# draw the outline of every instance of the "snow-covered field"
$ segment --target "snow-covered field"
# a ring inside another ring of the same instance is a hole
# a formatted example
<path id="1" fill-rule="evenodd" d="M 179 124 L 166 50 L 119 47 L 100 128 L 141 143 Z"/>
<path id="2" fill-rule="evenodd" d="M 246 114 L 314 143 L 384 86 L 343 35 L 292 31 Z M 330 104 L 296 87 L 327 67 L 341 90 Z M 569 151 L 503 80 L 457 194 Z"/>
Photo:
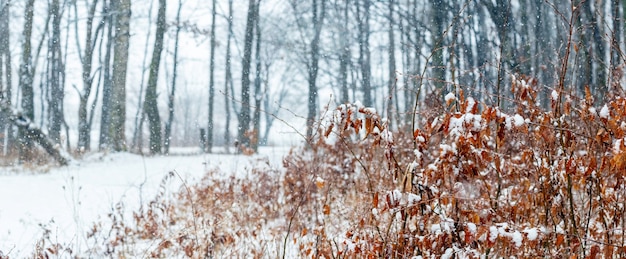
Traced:
<path id="1" fill-rule="evenodd" d="M 222 172 L 244 175 L 255 164 L 268 162 L 273 167 L 280 166 L 282 158 L 291 148 L 264 147 L 260 149 L 259 155 L 251 156 L 220 154 L 201 154 L 194 149 L 185 149 L 173 150 L 174 155 L 167 156 L 145 157 L 128 153 L 117 153 L 109 154 L 97 153 L 91 154 L 69 166 L 42 171 L 13 167 L 0 169 L 0 255 L 4 254 L 12 258 L 20 258 L 28 256 L 46 229 L 50 231 L 50 240 L 56 243 L 69 245 L 80 250 L 86 248 L 86 234 L 92 224 L 106 216 L 116 204 L 121 202 L 128 211 L 134 210 L 154 197 L 161 181 L 169 171 L 177 172 L 176 184 L 181 184 L 181 178 L 186 182 L 198 181 L 209 169 L 218 168 Z"/>

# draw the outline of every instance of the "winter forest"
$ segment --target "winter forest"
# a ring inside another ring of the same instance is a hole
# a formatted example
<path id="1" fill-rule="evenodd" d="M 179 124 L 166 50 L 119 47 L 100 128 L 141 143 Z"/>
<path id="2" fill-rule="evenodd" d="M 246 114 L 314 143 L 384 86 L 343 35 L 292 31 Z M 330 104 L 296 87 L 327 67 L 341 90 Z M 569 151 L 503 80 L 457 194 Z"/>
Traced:
<path id="1" fill-rule="evenodd" d="M 626 255 L 626 75 L 626 1 L 618 0 L 71 0 L 0 0 L 0 182 L 22 181 L 27 174 L 73 182 L 57 192 L 64 198 L 72 190 L 71 212 L 29 218 L 35 228 L 2 227 L 3 212 L 13 216 L 12 202 L 0 203 L 0 247 L 0 258 L 29 257 L 204 257 L 350 258 L 373 257 L 398 258 L 480 258 L 521 257 L 620 258 Z M 133 201 L 117 189 L 111 201 L 94 200 L 84 188 L 96 174 L 109 174 L 113 164 L 128 165 L 110 179 L 124 180 L 139 176 L 143 181 L 127 183 L 139 196 Z M 65 217 L 73 230 L 66 239 L 55 237 Z M 36 237 L 14 242 L 16 230 Z M 172 163 L 189 164 L 187 169 L 176 168 Z M 103 208 L 88 207 L 93 203 L 104 203 Z M 58 222 L 41 224 L 54 216 Z M 25 222 L 17 213 L 14 222 Z"/>

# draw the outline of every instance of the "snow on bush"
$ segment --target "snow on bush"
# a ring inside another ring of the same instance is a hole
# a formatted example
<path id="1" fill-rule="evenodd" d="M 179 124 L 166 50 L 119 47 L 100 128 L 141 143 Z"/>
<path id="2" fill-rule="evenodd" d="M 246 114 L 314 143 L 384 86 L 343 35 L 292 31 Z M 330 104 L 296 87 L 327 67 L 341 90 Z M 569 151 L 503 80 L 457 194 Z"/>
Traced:
<path id="1" fill-rule="evenodd" d="M 321 120 L 319 130 L 307 149 L 295 151 L 283 159 L 283 168 L 252 170 L 250 179 L 206 179 L 201 183 L 181 190 L 171 202 L 157 199 L 147 210 L 136 212 L 135 225 L 116 224 L 112 236 L 105 236 L 111 230 L 95 227 L 94 236 L 100 243 L 98 252 L 123 257 L 147 255 L 158 257 L 185 254 L 192 257 L 249 256 L 254 257 L 359 258 L 478 258 L 486 255 L 490 258 L 559 258 L 565 255 L 583 258 L 616 258 L 624 251 L 624 208 L 622 196 L 625 192 L 626 170 L 626 96 L 614 95 L 596 116 L 589 110 L 595 105 L 589 93 L 583 98 L 574 98 L 561 91 L 565 102 L 545 108 L 538 105 L 538 87 L 531 77 L 517 76 L 510 87 L 516 97 L 507 110 L 466 98 L 460 90 L 454 105 L 436 110 L 427 110 L 415 117 L 417 128 L 392 131 L 376 112 L 357 103 L 340 106 Z M 131 254 L 125 247 L 142 247 L 143 253 Z"/>
<path id="2" fill-rule="evenodd" d="M 454 93 L 450 92 L 451 93 L 446 94 L 444 98 L 445 102 L 448 104 L 449 104 L 453 101 L 456 100 L 456 97 Z"/>
<path id="3" fill-rule="evenodd" d="M 608 119 L 609 115 L 609 109 L 607 105 L 605 104 L 602 108 L 599 114 L 600 117 L 606 119 Z"/>

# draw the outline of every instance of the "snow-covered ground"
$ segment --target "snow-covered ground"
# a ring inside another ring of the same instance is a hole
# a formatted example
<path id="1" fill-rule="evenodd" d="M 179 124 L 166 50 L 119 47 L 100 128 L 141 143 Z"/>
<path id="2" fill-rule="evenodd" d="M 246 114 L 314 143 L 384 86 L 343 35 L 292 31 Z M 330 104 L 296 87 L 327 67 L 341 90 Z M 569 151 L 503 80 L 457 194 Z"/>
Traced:
<path id="1" fill-rule="evenodd" d="M 36 171 L 20 168 L 0 168 L 0 252 L 12 258 L 21 258 L 27 256 L 35 247 L 36 243 L 41 237 L 44 229 L 50 230 L 50 240 L 56 243 L 68 245 L 78 249 L 85 248 L 86 234 L 94 222 L 104 218 L 118 202 L 122 202 L 127 212 L 138 209 L 141 203 L 146 203 L 155 195 L 162 179 L 172 170 L 179 174 L 173 184 L 181 184 L 180 177 L 186 182 L 198 181 L 209 169 L 219 168 L 220 172 L 243 174 L 256 164 L 269 162 L 271 166 L 278 167 L 289 148 L 281 148 L 265 147 L 260 150 L 259 155 L 251 156 L 220 154 L 200 154 L 194 149 L 172 150 L 175 155 L 165 156 L 147 157 L 126 153 L 117 153 L 109 154 L 97 153 L 91 154 L 67 167 L 53 168 L 46 172 Z"/>

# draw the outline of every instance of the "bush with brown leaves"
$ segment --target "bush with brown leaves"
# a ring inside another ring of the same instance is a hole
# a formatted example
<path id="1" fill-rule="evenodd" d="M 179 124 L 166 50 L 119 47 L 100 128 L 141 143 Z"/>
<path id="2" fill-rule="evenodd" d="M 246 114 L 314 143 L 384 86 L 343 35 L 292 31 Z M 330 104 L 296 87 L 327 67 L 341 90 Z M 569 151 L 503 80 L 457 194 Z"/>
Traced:
<path id="1" fill-rule="evenodd" d="M 283 160 L 283 168 L 259 167 L 249 171 L 247 177 L 221 177 L 223 172 L 211 171 L 199 184 L 185 185 L 170 196 L 166 194 L 166 183 L 180 178 L 174 172 L 164 178 L 161 191 L 148 206 L 134 213 L 132 220 L 124 217 L 123 206 L 118 206 L 109 216 L 111 224 L 96 223 L 89 236 L 93 246 L 89 253 L 121 257 L 261 257 L 390 258 L 456 256 L 471 258 L 515 256 L 519 258 L 555 257 L 614 258 L 626 256 L 625 178 L 626 174 L 626 96 L 615 89 L 605 104 L 596 104 L 588 89 L 586 96 L 579 98 L 561 90 L 551 92 L 551 106 L 547 110 L 537 105 L 538 87 L 532 77 L 512 77 L 512 89 L 516 101 L 506 110 L 479 102 L 460 91 L 448 96 L 444 108 L 416 119 L 416 129 L 394 130 L 372 109 L 355 104 L 341 105 L 321 119 L 316 137 L 307 148 L 290 152 Z M 70 250 L 53 246 L 50 251 Z"/>

